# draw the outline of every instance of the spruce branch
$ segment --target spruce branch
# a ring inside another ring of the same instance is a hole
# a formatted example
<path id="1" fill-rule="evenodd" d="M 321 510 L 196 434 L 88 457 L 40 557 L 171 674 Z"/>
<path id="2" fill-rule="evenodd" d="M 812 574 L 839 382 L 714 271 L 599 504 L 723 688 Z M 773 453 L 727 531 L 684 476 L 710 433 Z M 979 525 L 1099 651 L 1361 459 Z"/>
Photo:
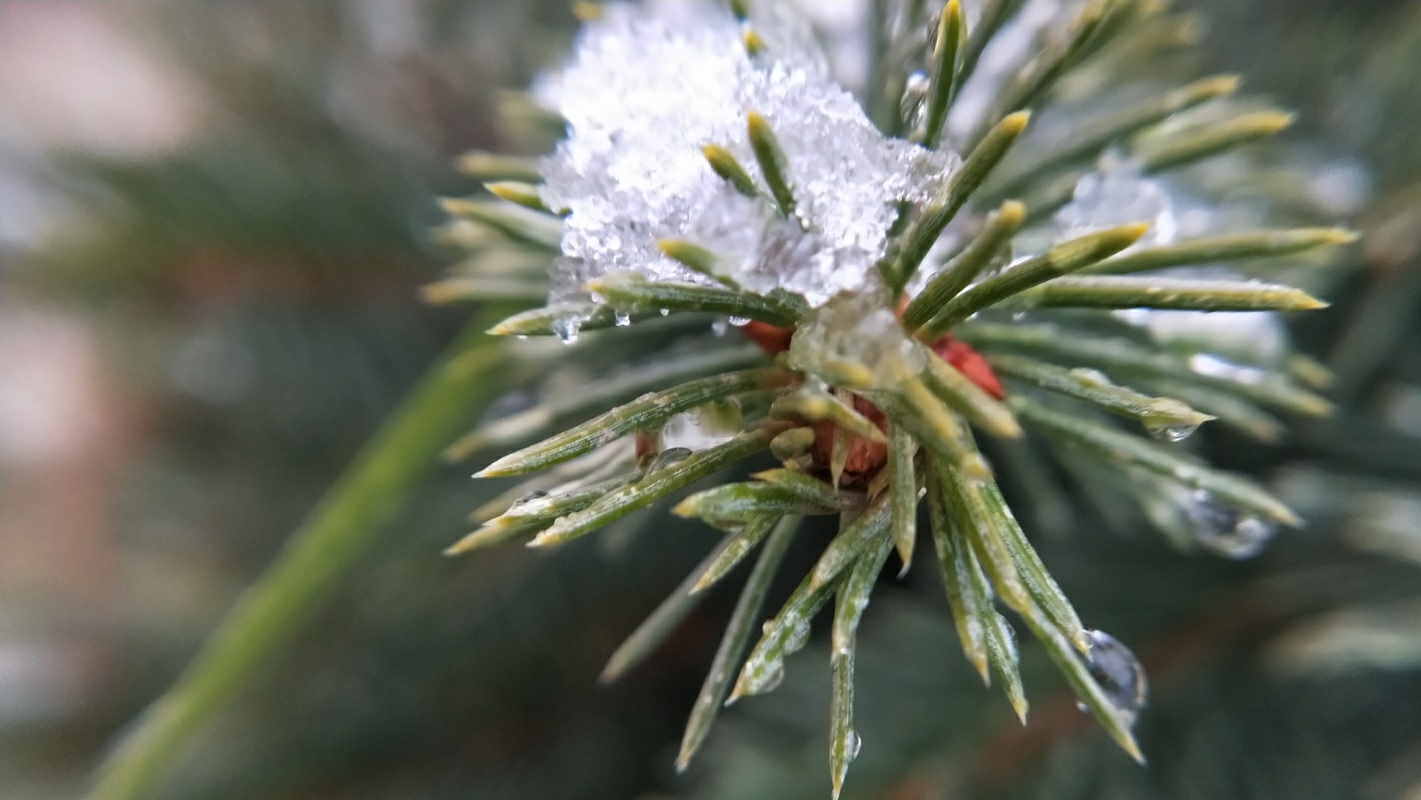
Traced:
<path id="1" fill-rule="evenodd" d="M 683 769 L 704 740 L 717 704 L 773 689 L 784 676 L 786 657 L 806 644 L 811 618 L 832 599 L 830 777 L 837 795 L 860 739 L 852 718 L 857 629 L 885 561 L 896 551 L 903 573 L 912 565 L 922 501 L 962 650 L 985 681 L 996 677 L 1022 720 L 1029 709 L 1011 625 L 996 606 L 998 599 L 1024 622 L 1110 736 L 1134 758 L 1142 758 L 1130 729 L 1145 689 L 1132 655 L 1106 634 L 1086 628 L 1006 503 L 973 433 L 1066 443 L 1103 473 L 1130 475 L 1143 503 L 1194 492 L 1240 516 L 1293 526 L 1298 517 L 1259 486 L 1200 464 L 1177 444 L 1210 418 L 1272 438 L 1281 430 L 1267 410 L 1323 414 L 1327 403 L 1288 370 L 1232 364 L 1205 350 L 1181 351 L 1123 332 L 1109 311 L 1301 311 L 1325 305 L 1299 289 L 1249 280 L 1154 275 L 1153 270 L 1289 256 L 1348 242 L 1351 234 L 1331 228 L 1281 228 L 1180 239 L 1147 213 L 1088 225 L 1040 246 L 1046 217 L 1069 205 L 1086 207 L 1081 188 L 1110 170 L 1107 151 L 1119 147 L 1140 184 L 1277 132 L 1290 118 L 1273 111 L 1234 111 L 1226 105 L 1239 80 L 1226 75 L 1168 88 L 1035 141 L 1022 137 L 1032 109 L 1051 105 L 1060 82 L 1076 71 L 1113 69 L 1150 50 L 1180 45 L 1153 3 L 1093 0 L 1068 25 L 1035 32 L 1041 46 L 1001 82 L 971 127 L 954 121 L 977 80 L 981 54 L 1021 4 L 988 2 L 970 30 L 956 1 L 944 4 L 920 62 L 928 72 L 906 90 L 922 94 L 885 122 L 878 111 L 905 83 L 910 40 L 878 16 L 870 103 L 882 131 L 906 131 L 927 150 L 886 138 L 845 107 L 833 123 L 753 84 L 704 138 L 667 152 L 664 137 L 640 141 L 707 180 L 686 188 L 708 206 L 672 206 L 658 222 L 633 216 L 667 210 L 638 205 L 626 220 L 601 229 L 606 206 L 594 187 L 589 222 L 578 215 L 585 186 L 551 176 L 541 188 L 496 186 L 514 204 L 568 209 L 563 257 L 579 265 L 575 280 L 555 277 L 549 306 L 507 319 L 494 332 L 521 335 L 640 326 L 660 313 L 718 314 L 734 322 L 764 355 L 712 338 L 703 345 L 731 360 L 717 370 L 713 354 L 669 361 L 623 380 L 646 394 L 630 400 L 593 385 L 579 398 L 546 402 L 469 435 L 463 447 L 543 435 L 573 408 L 611 410 L 497 461 L 479 475 L 532 474 L 634 434 L 644 471 L 577 482 L 507 508 L 475 542 L 528 538 L 541 547 L 575 538 L 766 449 L 782 465 L 688 495 L 672 511 L 726 531 L 726 538 L 613 658 L 607 676 L 617 676 L 756 547 L 765 547 L 694 709 L 676 765 Z M 789 533 L 803 516 L 840 517 L 839 531 L 743 659 L 750 623 Z M 797 54 L 778 45 L 774 28 L 743 5 L 731 16 L 747 55 L 737 70 L 795 69 Z M 730 400 L 738 404 L 739 431 L 680 448 L 661 442 L 687 420 Z M 563 148 L 590 147 L 627 174 L 652 168 L 643 152 L 577 139 L 576 127 Z M 871 182 L 836 191 L 835 163 L 893 164 Z M 525 248 L 545 242 L 481 208 L 465 213 Z M 593 269 L 608 239 L 645 248 L 644 262 L 620 260 Z M 571 97 L 561 113 L 636 130 L 642 120 L 609 117 Z M 854 249 L 864 231 L 835 227 L 868 213 L 880 242 L 867 252 Z M 904 184 L 914 185 L 833 213 L 850 195 Z M 1101 414 L 1134 421 L 1149 438 L 1108 425 Z M 605 81 L 625 64 L 590 67 Z M 1213 112 L 1181 125 L 1191 108 Z M 951 150 L 970 144 L 960 162 Z"/>
<path id="2" fill-rule="evenodd" d="M 547 300 L 494 324 L 489 333 L 510 337 L 556 336 L 573 347 L 514 341 L 482 347 L 519 356 L 519 385 L 547 375 L 531 405 L 469 431 L 444 450 L 454 460 L 497 447 L 499 456 L 475 477 L 520 477 L 523 481 L 471 515 L 479 528 L 447 549 L 450 555 L 516 541 L 543 549 L 574 540 L 665 499 L 674 517 L 704 521 L 726 536 L 608 660 L 604 681 L 626 674 L 754 550 L 761 549 L 688 721 L 676 767 L 683 770 L 702 745 L 722 704 L 772 690 L 785 675 L 785 658 L 806 645 L 814 616 L 831 601 L 829 768 L 836 796 L 860 743 L 853 707 L 859 631 L 881 573 L 896 552 L 903 573 L 914 563 L 922 506 L 953 622 L 968 662 L 986 682 L 995 678 L 1022 722 L 1029 707 L 1010 615 L 1019 619 L 1116 744 L 1142 761 L 1131 727 L 1146 697 L 1143 673 L 1126 647 L 1081 621 L 996 482 L 1029 460 L 1037 471 L 1020 481 L 1062 495 L 1034 461 L 1052 459 L 1087 483 L 1107 474 L 1148 511 L 1168 501 L 1175 520 L 1210 511 L 1243 526 L 1299 525 L 1299 517 L 1260 485 L 1201 463 L 1183 440 L 1210 418 L 1272 440 L 1284 431 L 1277 414 L 1326 414 L 1319 372 L 1279 354 L 1243 364 L 1230 359 L 1247 332 L 1223 327 L 1200 340 L 1171 339 L 1158 313 L 1303 311 L 1325 305 L 1300 289 L 1248 279 L 1154 273 L 1165 268 L 1248 264 L 1250 278 L 1272 261 L 1349 242 L 1352 234 L 1329 227 L 1221 228 L 1175 239 L 1169 189 L 1209 158 L 1267 138 L 1292 117 L 1234 104 L 1232 75 L 1187 82 L 1123 69 L 1181 42 L 1156 2 L 1088 0 L 1077 16 L 1032 28 L 1015 0 L 988 0 L 970 29 L 957 0 L 937 11 L 910 0 L 901 19 L 875 11 L 867 111 L 829 75 L 817 46 L 748 2 L 672 15 L 633 6 L 585 8 L 587 23 L 569 65 L 519 100 L 564 137 L 541 161 L 470 153 L 459 165 L 494 197 L 445 200 L 448 239 L 476 251 L 448 278 L 425 288 L 430 301 Z M 762 627 L 759 611 L 801 518 L 839 525 L 795 590 Z M 1033 46 L 1005 68 L 981 56 L 1016 23 Z M 992 465 L 976 442 L 994 436 L 1010 455 Z M 1034 109 L 1068 118 L 1024 135 Z M 1136 82 L 1143 87 L 1123 108 L 1106 95 Z M 494 383 L 465 388 L 483 404 Z M 452 439 L 458 422 L 437 424 Z"/>
<path id="3" fill-rule="evenodd" d="M 89 796 L 95 800 L 137 800 L 148 796 L 184 751 L 184 744 L 235 698 L 256 670 L 297 633 L 361 555 L 368 551 L 400 513 L 413 490 L 437 462 L 438 453 L 459 425 L 494 401 L 508 365 L 505 347 L 481 334 L 487 321 L 477 317 L 328 493 L 258 583 L 250 589 L 176 683 L 155 702 L 100 766 Z"/>
<path id="4" fill-rule="evenodd" d="M 1086 628 L 1007 505 L 973 433 L 1066 443 L 1103 473 L 1128 474 L 1143 503 L 1194 493 L 1257 524 L 1298 524 L 1294 512 L 1248 480 L 1207 468 L 1177 445 L 1214 417 L 1264 438 L 1280 434 L 1268 410 L 1324 414 L 1327 403 L 1288 370 L 1231 364 L 1206 350 L 1183 352 L 1124 333 L 1108 311 L 1301 311 L 1325 305 L 1299 289 L 1254 281 L 1155 275 L 1152 270 L 1288 256 L 1348 242 L 1351 234 L 1328 228 L 1286 228 L 1198 236 L 1180 241 L 1148 214 L 1089 225 L 1012 259 L 1022 242 L 1040 242 L 1045 218 L 1068 205 L 1082 205 L 1091 161 L 1122 145 L 1140 183 L 1270 135 L 1290 119 L 1273 111 L 1231 113 L 1224 100 L 1239 84 L 1231 75 L 1187 83 L 1082 121 L 1043 145 L 1022 137 L 1032 109 L 1052 105 L 1054 89 L 1072 72 L 1125 63 L 1127 53 L 1179 45 L 1171 36 L 1128 36 L 1156 24 L 1157 7 L 1128 0 L 1093 0 L 1066 27 L 1038 32 L 1043 46 L 995 89 L 973 128 L 953 124 L 962 94 L 973 90 L 982 51 L 1021 4 L 989 2 L 970 31 L 956 1 L 943 5 L 923 60 L 919 102 L 885 123 L 877 113 L 909 71 L 899 60 L 909 41 L 885 27 L 874 32 L 872 106 L 882 131 L 907 131 L 929 151 L 884 138 L 846 108 L 835 123 L 752 86 L 726 117 L 745 120 L 742 134 L 725 127 L 662 157 L 684 159 L 707 206 L 681 207 L 655 222 L 633 217 L 599 230 L 605 206 L 594 204 L 590 223 L 578 215 L 581 186 L 497 187 L 514 204 L 570 209 L 563 257 L 581 265 L 574 281 L 554 276 L 552 303 L 499 324 L 495 332 L 522 335 L 639 326 L 663 313 L 711 313 L 730 318 L 774 366 L 686 361 L 688 383 L 673 380 L 675 360 L 626 383 L 647 393 L 629 402 L 592 385 L 582 398 L 544 404 L 469 435 L 465 447 L 545 434 L 566 407 L 612 410 L 497 461 L 480 475 L 526 474 L 580 457 L 632 433 L 645 470 L 576 483 L 506 509 L 475 542 L 527 538 L 540 547 L 575 538 L 766 449 L 782 465 L 683 497 L 672 512 L 726 531 L 727 537 L 613 658 L 606 676 L 622 674 L 705 592 L 757 547 L 765 547 L 696 704 L 676 765 L 683 770 L 704 739 L 717 704 L 772 690 L 784 676 L 786 657 L 806 644 L 811 618 L 832 599 L 829 773 L 837 796 L 860 740 L 852 719 L 857 630 L 886 560 L 896 551 L 904 573 L 913 561 L 922 501 L 962 650 L 985 681 L 995 675 L 1020 719 L 1029 709 L 1012 629 L 997 600 L 1021 619 L 1111 737 L 1131 756 L 1142 758 L 1129 727 L 1145 697 L 1138 665 L 1118 641 Z M 742 660 L 753 616 L 790 531 L 802 516 L 840 517 L 839 531 Z M 903 185 L 892 170 L 907 169 L 912 191 L 896 190 L 844 213 L 872 215 L 880 243 L 865 254 L 831 210 L 846 199 L 825 163 L 868 163 L 885 153 L 894 166 L 857 192 Z M 739 6 L 734 17 L 749 71 L 794 67 L 796 55 L 775 45 L 774 28 Z M 680 448 L 660 443 L 684 421 L 728 400 L 739 404 L 739 432 Z M 585 268 L 608 253 L 576 243 L 607 237 L 646 248 L 647 262 Z M 482 208 L 472 215 L 521 247 L 539 247 L 539 240 Z M 599 151 L 626 170 L 648 169 L 643 152 Z M 1101 414 L 1133 420 L 1150 439 L 1103 422 Z M 1196 107 L 1216 112 L 1201 123 L 1175 124 Z M 564 114 L 602 119 L 572 99 Z M 821 153 L 827 141 L 855 142 L 847 151 Z M 575 131 L 564 147 L 604 147 L 603 139 L 582 144 Z M 950 150 L 964 141 L 973 146 L 959 163 Z M 711 338 L 710 352 L 744 352 Z M 739 159 L 749 155 L 759 170 L 754 178 Z"/>

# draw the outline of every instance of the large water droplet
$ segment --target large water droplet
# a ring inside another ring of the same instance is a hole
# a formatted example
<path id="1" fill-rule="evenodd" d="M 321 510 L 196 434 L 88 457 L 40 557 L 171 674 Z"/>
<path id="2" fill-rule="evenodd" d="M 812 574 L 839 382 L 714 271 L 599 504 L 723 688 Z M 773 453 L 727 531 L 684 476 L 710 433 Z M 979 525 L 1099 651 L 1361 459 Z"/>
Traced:
<path id="1" fill-rule="evenodd" d="M 1185 506 L 1185 513 L 1191 524 L 1195 539 L 1200 545 L 1211 551 L 1229 558 L 1240 559 L 1256 555 L 1271 538 L 1277 528 L 1274 524 L 1255 515 L 1245 513 L 1233 506 L 1220 502 L 1209 492 L 1200 490 L 1193 493 Z"/>
<path id="2" fill-rule="evenodd" d="M 851 761 L 857 758 L 862 746 L 862 739 L 855 730 L 851 729 L 845 733 L 844 750 L 847 759 Z"/>
<path id="3" fill-rule="evenodd" d="M 795 625 L 789 636 L 785 641 L 784 650 L 785 653 L 793 653 L 802 649 L 808 642 L 810 635 L 810 625 L 807 620 Z"/>
<path id="4" fill-rule="evenodd" d="M 520 497 L 512 504 L 511 508 L 518 508 L 546 497 L 550 494 L 545 490 L 533 490 L 526 493 Z"/>
<path id="5" fill-rule="evenodd" d="M 900 101 L 900 115 L 909 131 L 915 130 L 923 124 L 926 111 L 926 99 L 930 86 L 930 80 L 924 72 L 916 71 L 907 76 L 904 91 Z"/>
<path id="6" fill-rule="evenodd" d="M 1183 423 L 1147 423 L 1145 427 L 1148 433 L 1156 440 L 1172 443 L 1178 443 L 1188 438 L 1199 428 L 1199 424 Z"/>
<path id="7" fill-rule="evenodd" d="M 690 456 L 693 451 L 684 447 L 668 447 L 655 455 L 647 464 L 646 473 L 649 474 L 665 469 Z"/>
<path id="8" fill-rule="evenodd" d="M 760 694 L 772 691 L 783 682 L 786 670 L 782 658 L 764 664 L 752 674 L 747 686 L 750 694 Z"/>
<path id="9" fill-rule="evenodd" d="M 1147 678 L 1143 667 L 1130 649 L 1110 635 L 1098 630 L 1085 630 L 1090 643 L 1090 654 L 1084 659 L 1090 673 L 1110 701 L 1124 716 L 1127 722 L 1131 722 L 1146 702 L 1148 690 Z"/>

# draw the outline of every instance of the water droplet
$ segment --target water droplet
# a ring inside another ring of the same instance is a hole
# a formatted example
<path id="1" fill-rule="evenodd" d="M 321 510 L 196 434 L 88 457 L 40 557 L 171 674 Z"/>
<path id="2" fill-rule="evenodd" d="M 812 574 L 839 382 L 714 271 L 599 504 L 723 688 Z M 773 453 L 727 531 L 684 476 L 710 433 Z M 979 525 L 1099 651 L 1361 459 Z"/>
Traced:
<path id="1" fill-rule="evenodd" d="M 900 115 L 909 130 L 915 130 L 923 124 L 926 111 L 926 99 L 930 86 L 930 80 L 924 72 L 915 71 L 907 77 L 903 94 L 900 100 Z"/>
<path id="2" fill-rule="evenodd" d="M 656 454 L 647 466 L 646 473 L 650 474 L 669 467 L 691 455 L 693 451 L 684 447 L 669 447 Z"/>
<path id="3" fill-rule="evenodd" d="M 1017 635 L 1015 628 L 999 616 L 1000 628 L 1003 633 L 1003 643 L 1008 661 L 1015 664 L 1019 658 L 1019 649 Z"/>
<path id="4" fill-rule="evenodd" d="M 1148 433 L 1156 440 L 1172 443 L 1178 443 L 1188 438 L 1199 428 L 1199 424 L 1179 423 L 1150 424 L 1148 422 L 1145 426 Z"/>
<path id="5" fill-rule="evenodd" d="M 742 317 L 732 316 L 727 319 L 728 325 L 736 327 L 742 327 L 750 323 L 751 319 L 747 317 Z"/>
<path id="6" fill-rule="evenodd" d="M 808 621 L 804 621 L 795 625 L 785 642 L 784 651 L 787 654 L 796 652 L 802 649 L 808 642 L 810 635 L 810 625 Z"/>
<path id="7" fill-rule="evenodd" d="M 614 324 L 618 327 L 625 327 L 629 325 L 631 321 L 629 313 L 621 311 L 616 311 L 614 314 Z"/>
<path id="8" fill-rule="evenodd" d="M 1090 368 L 1079 367 L 1069 370 L 1070 375 L 1079 382 L 1085 385 L 1092 386 L 1108 386 L 1113 385 L 1109 377 L 1104 373 L 1096 369 Z"/>
<path id="9" fill-rule="evenodd" d="M 659 313 L 663 318 L 669 315 L 670 311 L 667 307 L 659 309 Z"/>
<path id="10" fill-rule="evenodd" d="M 760 694 L 772 691 L 782 683 L 786 672 L 783 659 L 779 659 L 763 664 L 754 672 L 749 675 L 750 679 L 747 684 L 747 688 L 750 694 Z"/>
<path id="11" fill-rule="evenodd" d="M 583 319 L 576 315 L 566 315 L 553 320 L 550 327 L 553 333 L 565 344 L 571 344 L 577 341 Z"/>
<path id="12" fill-rule="evenodd" d="M 1090 655 L 1084 659 L 1090 673 L 1112 704 L 1125 715 L 1126 721 L 1131 722 L 1146 702 L 1148 690 L 1147 678 L 1143 667 L 1130 649 L 1109 634 L 1096 630 L 1085 630 L 1090 642 Z"/>
<path id="13" fill-rule="evenodd" d="M 851 729 L 845 733 L 844 750 L 847 759 L 851 761 L 857 758 L 862 746 L 862 739 L 855 730 Z"/>
<path id="14" fill-rule="evenodd" d="M 1200 545 L 1211 551 L 1229 558 L 1242 559 L 1256 555 L 1271 538 L 1276 529 L 1274 524 L 1255 515 L 1244 513 L 1237 508 L 1219 501 L 1209 492 L 1200 490 L 1193 493 L 1185 506 L 1185 513 L 1192 525 L 1195 538 Z"/>
<path id="15" fill-rule="evenodd" d="M 727 320 L 723 319 L 717 319 L 712 322 L 711 328 L 714 335 L 718 337 L 723 337 L 728 333 L 729 327 Z"/>

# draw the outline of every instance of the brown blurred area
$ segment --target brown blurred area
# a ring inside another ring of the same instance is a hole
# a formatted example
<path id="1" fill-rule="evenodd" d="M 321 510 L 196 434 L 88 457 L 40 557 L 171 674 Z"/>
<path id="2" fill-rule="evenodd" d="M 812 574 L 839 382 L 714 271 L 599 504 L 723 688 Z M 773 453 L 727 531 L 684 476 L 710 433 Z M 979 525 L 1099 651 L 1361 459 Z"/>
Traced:
<path id="1" fill-rule="evenodd" d="M 78 793 L 88 754 L 35 744 L 24 732 L 44 733 L 57 721 L 97 717 L 103 727 L 112 726 L 119 678 L 114 672 L 119 627 L 113 617 L 124 592 L 123 566 L 116 528 L 126 470 L 132 468 L 144 439 L 143 405 L 103 363 L 100 325 L 75 310 L 36 295 L 7 279 L 0 300 L 0 547 L 0 727 L 4 736 L 10 790 L 39 797 Z M 11 3 L 0 4 L 0 164 L 0 217 L 0 243 L 8 259 L 63 229 L 68 212 L 22 165 L 33 164 L 39 154 L 77 147 L 127 157 L 151 156 L 177 146 L 201 124 L 201 94 L 124 29 L 121 16 L 90 3 Z M 29 770 L 18 759 L 55 759 L 48 774 L 70 776 L 51 788 L 28 785 Z M 185 601 L 177 606 L 200 614 L 201 607 Z M 102 734 L 96 730 L 87 737 L 93 747 Z"/>

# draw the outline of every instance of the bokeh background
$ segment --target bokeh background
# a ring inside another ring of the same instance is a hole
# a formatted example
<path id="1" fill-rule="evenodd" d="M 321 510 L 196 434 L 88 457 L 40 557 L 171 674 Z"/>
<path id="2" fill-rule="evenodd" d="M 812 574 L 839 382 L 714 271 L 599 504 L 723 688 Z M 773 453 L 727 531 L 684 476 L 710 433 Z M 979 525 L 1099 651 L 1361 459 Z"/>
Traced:
<path id="1" fill-rule="evenodd" d="M 28 2 L 0 1 L 0 795 L 19 800 L 79 797 L 111 737 L 164 689 L 468 314 L 421 304 L 418 291 L 454 257 L 431 232 L 441 219 L 433 197 L 474 188 L 452 165 L 466 149 L 536 150 L 514 93 L 564 49 L 576 22 L 564 0 L 343 0 L 339 2 Z M 1302 112 L 1284 145 L 1317 155 L 1339 221 L 1365 232 L 1330 310 L 1295 320 L 1297 342 L 1336 371 L 1337 414 L 1265 449 L 1205 430 L 1213 460 L 1266 479 L 1311 522 L 1244 564 L 1171 551 L 1122 508 L 1022 496 L 1046 559 L 1086 618 L 1134 645 L 1152 672 L 1154 694 L 1139 731 L 1152 766 L 1138 769 L 1097 732 L 1028 647 L 1033 720 L 1021 729 L 997 694 L 983 691 L 959 654 L 935 579 L 921 570 L 872 606 L 860 649 L 860 729 L 867 740 L 846 794 L 880 798 L 1421 798 L 1421 347 L 1421 1 L 1180 0 L 1200 15 L 1201 71 L 1241 71 L 1250 87 Z M 461 561 L 438 557 L 488 490 L 443 467 L 296 640 L 253 674 L 240 700 L 186 747 L 160 798 L 826 798 L 827 672 L 811 646 L 778 692 L 727 713 L 698 764 L 679 778 L 670 768 L 675 744 L 734 593 L 714 595 L 649 663 L 612 688 L 595 682 L 606 656 L 698 559 L 709 534 L 648 514 L 644 530 L 582 541 L 547 556 L 512 548 Z"/>

